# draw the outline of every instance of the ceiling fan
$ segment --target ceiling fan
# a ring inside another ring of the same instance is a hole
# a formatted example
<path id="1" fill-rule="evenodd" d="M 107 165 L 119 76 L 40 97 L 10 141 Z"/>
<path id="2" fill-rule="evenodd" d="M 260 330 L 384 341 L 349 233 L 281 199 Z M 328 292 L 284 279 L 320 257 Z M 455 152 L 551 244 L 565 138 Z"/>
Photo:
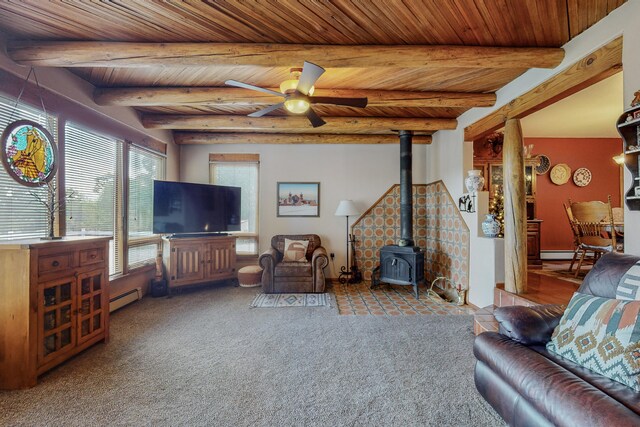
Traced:
<path id="1" fill-rule="evenodd" d="M 314 128 L 324 125 L 326 122 L 311 108 L 311 104 L 328 104 L 362 108 L 366 107 L 368 101 L 367 98 L 349 98 L 312 96 L 314 88 L 314 84 L 325 71 L 325 69 L 312 63 L 305 61 L 302 69 L 298 68 L 291 68 L 291 77 L 280 85 L 281 92 L 277 92 L 272 90 L 232 80 L 227 80 L 225 84 L 232 86 L 259 91 L 284 98 L 283 102 L 275 104 L 248 115 L 251 117 L 261 117 L 271 112 L 283 107 L 288 111 L 295 114 L 305 114 Z"/>

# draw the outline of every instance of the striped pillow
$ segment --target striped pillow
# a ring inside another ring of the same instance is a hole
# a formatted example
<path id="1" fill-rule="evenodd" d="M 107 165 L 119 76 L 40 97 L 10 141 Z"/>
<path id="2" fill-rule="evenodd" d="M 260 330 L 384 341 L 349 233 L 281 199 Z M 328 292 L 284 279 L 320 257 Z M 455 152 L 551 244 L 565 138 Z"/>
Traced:
<path id="1" fill-rule="evenodd" d="M 599 297 L 578 293 L 574 294 L 559 324 L 554 331 L 551 341 L 547 343 L 547 349 L 584 367 L 634 389 L 640 393 L 640 301 L 624 301 Z"/>

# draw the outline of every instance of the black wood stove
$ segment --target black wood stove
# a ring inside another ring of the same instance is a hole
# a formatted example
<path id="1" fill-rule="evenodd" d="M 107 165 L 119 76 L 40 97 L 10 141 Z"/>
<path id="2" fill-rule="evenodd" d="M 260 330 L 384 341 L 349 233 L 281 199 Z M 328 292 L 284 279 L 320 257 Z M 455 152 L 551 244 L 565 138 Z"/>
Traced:
<path id="1" fill-rule="evenodd" d="M 400 141 L 400 193 L 401 215 L 401 238 L 397 245 L 388 245 L 380 248 L 380 265 L 373 270 L 371 288 L 383 282 L 389 284 L 413 286 L 415 297 L 419 297 L 418 285 L 424 281 L 424 252 L 418 247 L 414 246 L 413 235 L 413 208 L 412 185 L 412 131 L 399 131 Z"/>

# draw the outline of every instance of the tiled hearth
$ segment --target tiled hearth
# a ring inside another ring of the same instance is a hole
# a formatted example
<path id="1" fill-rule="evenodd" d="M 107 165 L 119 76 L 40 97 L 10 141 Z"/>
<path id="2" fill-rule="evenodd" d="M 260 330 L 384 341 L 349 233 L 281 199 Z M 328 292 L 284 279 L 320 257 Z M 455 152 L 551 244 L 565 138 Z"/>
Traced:
<path id="1" fill-rule="evenodd" d="M 453 200 L 442 180 L 429 184 L 413 185 L 413 206 L 414 228 L 413 233 L 415 244 L 425 250 L 425 276 L 428 284 L 437 277 L 443 276 L 450 278 L 456 283 L 468 287 L 469 259 L 469 245 L 470 233 Z M 400 238 L 400 185 L 394 185 L 353 224 L 353 232 L 356 238 L 356 253 L 355 260 L 365 279 L 370 280 L 372 271 L 379 263 L 379 249 L 386 245 L 396 244 Z"/>
<path id="2" fill-rule="evenodd" d="M 421 287 L 419 299 L 417 301 L 410 286 L 398 286 L 380 285 L 373 289 L 369 289 L 369 284 L 364 282 L 359 284 L 345 284 L 333 283 L 329 289 L 334 293 L 340 315 L 378 315 L 382 316 L 427 315 L 473 314 L 476 310 L 467 305 L 461 306 L 436 299 L 429 298 L 426 294 L 426 289 Z"/>

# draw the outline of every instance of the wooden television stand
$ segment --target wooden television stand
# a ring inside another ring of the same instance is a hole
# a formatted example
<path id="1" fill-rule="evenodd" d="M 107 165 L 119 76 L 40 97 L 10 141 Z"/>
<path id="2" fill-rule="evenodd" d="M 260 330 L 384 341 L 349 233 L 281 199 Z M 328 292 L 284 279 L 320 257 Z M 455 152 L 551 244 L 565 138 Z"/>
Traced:
<path id="1" fill-rule="evenodd" d="M 185 286 L 216 281 L 237 279 L 236 260 L 236 237 L 228 235 L 175 235 L 163 238 L 163 262 L 167 277 L 169 291 Z"/>

